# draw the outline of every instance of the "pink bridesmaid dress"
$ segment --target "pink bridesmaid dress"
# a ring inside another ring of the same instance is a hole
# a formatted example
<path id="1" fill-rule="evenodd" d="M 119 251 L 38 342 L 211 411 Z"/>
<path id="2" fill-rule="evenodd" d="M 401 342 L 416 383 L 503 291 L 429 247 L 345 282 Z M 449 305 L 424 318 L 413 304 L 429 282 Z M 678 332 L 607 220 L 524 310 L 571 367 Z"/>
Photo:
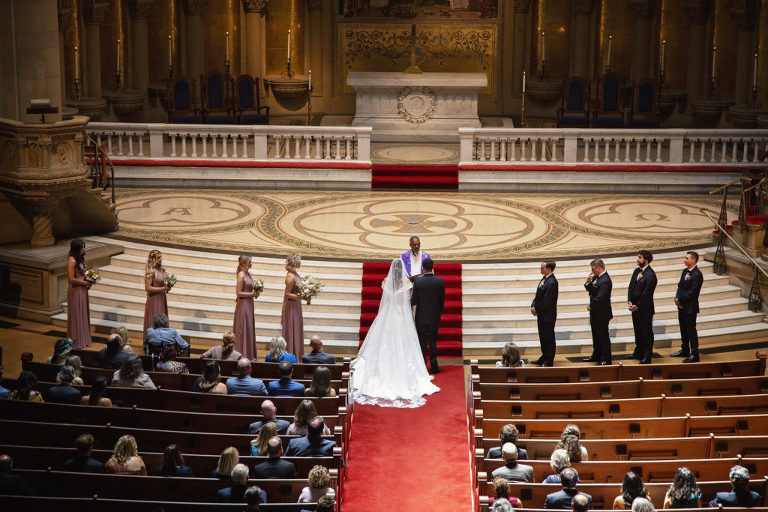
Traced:
<path id="1" fill-rule="evenodd" d="M 254 297 L 237 297 L 234 316 L 233 331 L 235 335 L 235 344 L 236 350 L 240 352 L 242 356 L 252 360 L 256 360 L 256 355 L 254 317 Z M 242 292 L 248 292 L 252 291 L 253 280 L 250 274 L 246 273 L 243 281 Z"/>
<path id="2" fill-rule="evenodd" d="M 167 294 L 164 290 L 160 292 L 147 292 L 147 298 L 144 317 L 144 335 L 146 336 L 147 329 L 154 327 L 154 318 L 157 314 L 162 313 L 168 316 Z M 151 284 L 154 287 L 163 287 L 166 276 L 166 272 L 156 268 L 154 278 Z"/>
<path id="3" fill-rule="evenodd" d="M 286 298 L 284 298 L 281 320 L 282 332 L 282 337 L 287 341 L 287 351 L 292 354 L 300 361 L 303 355 L 304 345 L 304 336 L 302 306 L 302 301 Z M 299 275 L 295 274 L 296 280 L 291 293 L 298 294 L 298 283 L 302 282 Z"/>
<path id="4" fill-rule="evenodd" d="M 67 337 L 74 341 L 73 348 L 77 349 L 87 347 L 92 344 L 89 311 L 89 304 L 88 291 L 86 287 L 73 285 L 69 284 L 67 292 Z M 81 280 L 85 279 L 86 266 L 83 262 L 75 266 L 75 278 Z"/>

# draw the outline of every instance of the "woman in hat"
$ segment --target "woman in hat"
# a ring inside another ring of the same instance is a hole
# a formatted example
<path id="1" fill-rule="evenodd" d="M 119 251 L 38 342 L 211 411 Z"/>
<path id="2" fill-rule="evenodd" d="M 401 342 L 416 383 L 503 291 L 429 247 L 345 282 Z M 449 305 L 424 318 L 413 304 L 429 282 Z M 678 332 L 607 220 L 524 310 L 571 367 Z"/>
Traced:
<path id="1" fill-rule="evenodd" d="M 83 348 L 92 345 L 91 336 L 88 291 L 92 283 L 86 279 L 87 268 L 84 260 L 85 254 L 85 242 L 79 238 L 71 241 L 67 264 L 68 279 L 67 300 L 67 337 L 74 342 L 74 348 Z"/>
<path id="2" fill-rule="evenodd" d="M 53 355 L 48 357 L 47 363 L 52 364 L 62 365 L 65 363 L 74 343 L 72 339 L 63 338 L 56 341 Z"/>

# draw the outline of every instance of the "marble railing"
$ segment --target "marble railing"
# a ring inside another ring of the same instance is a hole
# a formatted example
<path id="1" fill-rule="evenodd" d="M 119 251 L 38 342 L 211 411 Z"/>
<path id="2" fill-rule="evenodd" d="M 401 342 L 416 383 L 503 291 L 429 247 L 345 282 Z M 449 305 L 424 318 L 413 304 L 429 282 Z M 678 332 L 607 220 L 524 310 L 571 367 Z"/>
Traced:
<path id="1" fill-rule="evenodd" d="M 122 159 L 174 159 L 284 161 L 341 161 L 370 162 L 371 127 L 267 126 L 217 125 L 184 125 L 149 123 L 136 124 L 91 122 L 86 126 L 86 133 L 104 147 L 112 160 L 118 162 Z"/>
<path id="2" fill-rule="evenodd" d="M 766 165 L 757 157 L 768 149 L 768 130 L 695 130 L 673 129 L 637 130 L 623 129 L 486 129 L 460 128 L 460 165 L 508 165 L 512 163 L 537 164 L 608 164 L 635 165 L 664 164 L 757 166 Z"/>

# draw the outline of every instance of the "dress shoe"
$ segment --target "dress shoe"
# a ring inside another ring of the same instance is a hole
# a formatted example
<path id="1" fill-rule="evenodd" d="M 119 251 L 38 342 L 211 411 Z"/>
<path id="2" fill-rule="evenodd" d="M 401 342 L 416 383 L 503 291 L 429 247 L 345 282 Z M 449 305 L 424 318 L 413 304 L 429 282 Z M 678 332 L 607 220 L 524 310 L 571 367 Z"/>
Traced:
<path id="1" fill-rule="evenodd" d="M 692 354 L 683 360 L 683 363 L 687 363 L 698 362 L 700 361 L 698 354 Z"/>
<path id="2" fill-rule="evenodd" d="M 582 359 L 580 360 L 583 362 L 598 362 L 598 360 L 597 358 L 593 356 L 589 356 Z"/>
<path id="3" fill-rule="evenodd" d="M 540 367 L 553 367 L 553 362 L 551 361 L 543 361 L 540 363 Z"/>
<path id="4" fill-rule="evenodd" d="M 530 362 L 530 364 L 537 365 L 541 365 L 543 361 L 543 359 L 541 358 L 539 358 L 535 360 Z"/>
<path id="5" fill-rule="evenodd" d="M 671 357 L 682 357 L 686 358 L 690 356 L 690 353 L 687 351 L 681 350 L 671 354 Z"/>
<path id="6" fill-rule="evenodd" d="M 651 364 L 652 362 L 651 358 L 647 357 L 649 358 L 642 358 L 639 362 L 639 364 Z"/>
<path id="7" fill-rule="evenodd" d="M 438 368 L 430 369 L 429 372 L 431 374 L 437 374 L 443 371 L 442 368 L 436 367 Z"/>
<path id="8" fill-rule="evenodd" d="M 608 365 L 612 365 L 612 364 L 611 360 L 604 360 L 606 361 L 601 361 L 597 364 L 603 366 Z"/>
<path id="9" fill-rule="evenodd" d="M 643 358 L 641 354 L 637 352 L 633 352 L 631 355 L 632 360 L 633 359 L 637 359 L 639 360 L 643 359 Z"/>

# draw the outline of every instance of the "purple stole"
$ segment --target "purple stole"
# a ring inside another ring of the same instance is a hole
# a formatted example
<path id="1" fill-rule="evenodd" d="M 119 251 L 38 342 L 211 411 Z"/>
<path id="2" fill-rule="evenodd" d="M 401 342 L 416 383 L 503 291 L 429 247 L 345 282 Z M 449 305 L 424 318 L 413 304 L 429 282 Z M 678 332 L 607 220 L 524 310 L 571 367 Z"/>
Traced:
<path id="1" fill-rule="evenodd" d="M 411 270 L 411 251 L 409 250 L 401 255 L 401 259 L 404 263 L 406 272 L 409 277 L 412 277 Z M 422 262 L 426 259 L 430 257 L 425 251 L 421 251 L 421 260 Z"/>

